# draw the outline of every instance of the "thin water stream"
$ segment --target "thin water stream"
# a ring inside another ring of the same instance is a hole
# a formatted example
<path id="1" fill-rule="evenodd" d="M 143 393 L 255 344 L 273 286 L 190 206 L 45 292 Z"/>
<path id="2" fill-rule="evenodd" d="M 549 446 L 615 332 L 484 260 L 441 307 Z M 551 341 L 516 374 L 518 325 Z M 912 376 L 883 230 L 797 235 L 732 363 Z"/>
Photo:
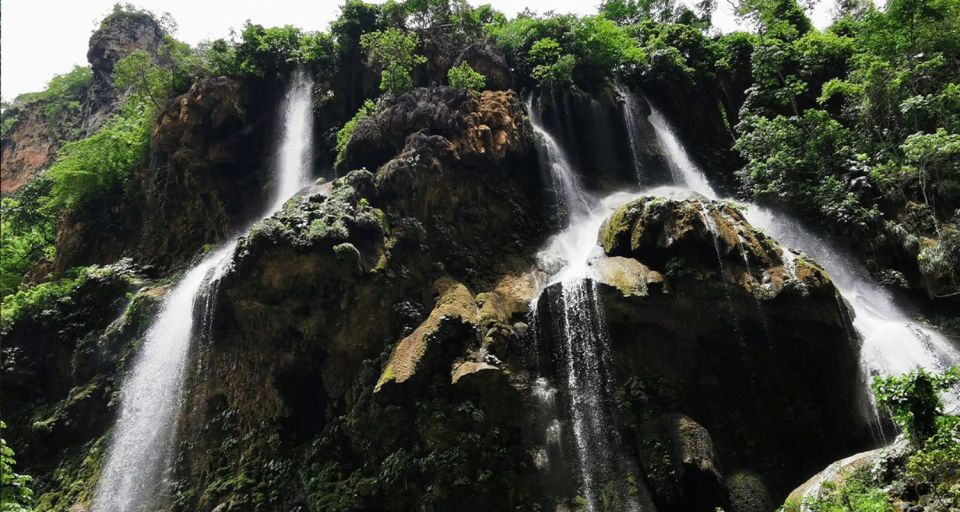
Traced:
<path id="1" fill-rule="evenodd" d="M 194 325 L 195 308 L 199 297 L 216 284 L 230 263 L 237 241 L 234 237 L 205 256 L 181 278 L 165 296 L 157 314 L 147 331 L 135 361 L 121 388 L 119 416 L 111 436 L 102 473 L 91 510 L 97 512 L 123 512 L 160 508 L 154 501 L 164 492 L 177 428 L 184 374 L 195 332 Z M 312 131 L 312 79 L 301 69 L 294 73 L 282 106 L 282 135 L 275 161 L 276 185 L 269 207 L 260 220 L 273 214 L 306 183 L 310 173 Z"/>

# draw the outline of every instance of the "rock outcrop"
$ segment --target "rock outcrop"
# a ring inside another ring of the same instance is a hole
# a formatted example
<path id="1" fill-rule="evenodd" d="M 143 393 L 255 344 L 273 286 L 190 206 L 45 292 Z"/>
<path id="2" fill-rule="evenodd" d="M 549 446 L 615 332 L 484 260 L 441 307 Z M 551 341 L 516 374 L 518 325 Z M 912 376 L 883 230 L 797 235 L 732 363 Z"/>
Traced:
<path id="1" fill-rule="evenodd" d="M 65 140 L 70 140 L 70 130 L 57 130 L 58 125 L 44 114 L 45 102 L 41 101 L 20 107 L 16 106 L 9 107 L 17 112 L 4 112 L 4 117 L 12 116 L 16 119 L 0 140 L 0 194 L 5 197 L 16 192 L 39 172 L 48 167 L 53 161 L 59 148 Z M 75 126 L 79 123 L 79 117 L 73 113 L 63 113 L 75 115 L 65 115 L 58 121 L 60 125 Z"/>
<path id="2" fill-rule="evenodd" d="M 3 118 L 16 117 L 16 121 L 5 129 L 0 144 L 2 151 L 0 166 L 0 192 L 4 196 L 13 194 L 40 171 L 52 164 L 58 150 L 66 142 L 87 136 L 98 130 L 122 102 L 123 92 L 114 88 L 112 78 L 113 68 L 117 61 L 137 50 L 143 50 L 155 55 L 163 40 L 164 32 L 151 15 L 125 12 L 108 16 L 91 37 L 87 57 L 93 72 L 92 80 L 80 90 L 66 92 L 74 97 L 56 99 L 69 107 L 49 112 L 50 99 L 31 100 L 28 105 L 19 105 L 15 101 Z M 77 108 L 71 104 L 81 104 Z"/>
<path id="3" fill-rule="evenodd" d="M 82 115 L 83 122 L 82 129 L 87 136 L 99 129 L 120 104 L 124 95 L 124 91 L 119 91 L 114 87 L 112 74 L 116 63 L 134 51 L 142 50 L 154 56 L 164 41 L 165 32 L 151 14 L 131 11 L 118 11 L 104 18 L 99 28 L 90 36 L 87 58 L 93 72 L 93 78 L 84 101 Z"/>
<path id="4" fill-rule="evenodd" d="M 150 166 L 140 172 L 137 178 L 144 197 L 143 209 L 144 215 L 139 251 L 147 261 L 164 264 L 180 262 L 194 254 L 204 244 L 221 240 L 238 229 L 263 207 L 262 192 L 268 188 L 273 149 L 270 144 L 272 116 L 266 112 L 252 87 L 235 79 L 218 77 L 198 81 L 184 94 L 171 101 L 158 119 L 152 142 L 153 159 Z"/>
<path id="5" fill-rule="evenodd" d="M 366 166 L 288 202 L 281 212 L 255 226 L 238 244 L 231 267 L 218 286 L 209 341 L 199 348 L 204 371 L 190 374 L 190 413 L 183 423 L 193 446 L 177 471 L 200 489 L 191 506 L 209 508 L 241 498 L 247 490 L 217 484 L 242 472 L 258 483 L 266 480 L 264 459 L 289 460 L 288 471 L 327 468 L 316 484 L 343 488 L 353 501 L 378 510 L 408 510 L 430 502 L 440 509 L 481 510 L 492 505 L 525 507 L 540 500 L 522 437 L 527 426 L 518 378 L 503 362 L 522 352 L 523 313 L 535 287 L 524 274 L 546 232 L 538 200 L 541 188 L 522 107 L 512 92 L 465 92 L 444 88 L 417 91 L 389 100 L 359 124 L 345 154 L 349 167 Z M 222 440 L 254 435 L 264 440 L 282 433 L 283 445 L 244 444 L 221 450 Z M 268 498 L 273 507 L 288 508 L 304 503 L 295 493 Z M 381 480 L 377 486 L 359 490 L 361 473 Z M 465 434 L 477 440 L 468 446 L 462 442 Z M 378 469 L 389 459 L 394 469 Z"/>

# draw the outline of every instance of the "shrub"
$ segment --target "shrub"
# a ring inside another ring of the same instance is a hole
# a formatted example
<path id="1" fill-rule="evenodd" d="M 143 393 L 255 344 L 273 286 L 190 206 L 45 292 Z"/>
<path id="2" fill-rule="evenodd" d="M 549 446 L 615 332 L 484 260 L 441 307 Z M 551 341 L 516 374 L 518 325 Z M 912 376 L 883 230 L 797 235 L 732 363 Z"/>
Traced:
<path id="1" fill-rule="evenodd" d="M 111 119 L 99 130 L 90 137 L 64 145 L 48 173 L 53 182 L 49 204 L 51 208 L 73 210 L 87 205 L 110 194 L 120 194 L 134 169 L 145 164 L 148 160 L 150 133 L 153 123 L 155 110 L 152 106 L 140 101 L 128 101 L 123 106 L 120 113 Z"/>
<path id="2" fill-rule="evenodd" d="M 452 68 L 448 72 L 448 79 L 450 87 L 461 89 L 465 89 L 482 90 L 486 85 L 486 77 L 482 74 L 475 71 L 468 63 L 464 61 Z"/>
<path id="3" fill-rule="evenodd" d="M 51 309 L 56 303 L 72 300 L 71 293 L 80 287 L 85 281 L 88 273 L 86 268 L 77 268 L 71 270 L 66 277 L 50 282 L 41 283 L 19 291 L 4 298 L 0 311 L 0 332 L 4 331 L 13 323 L 24 316 L 35 316 L 46 310 Z"/>

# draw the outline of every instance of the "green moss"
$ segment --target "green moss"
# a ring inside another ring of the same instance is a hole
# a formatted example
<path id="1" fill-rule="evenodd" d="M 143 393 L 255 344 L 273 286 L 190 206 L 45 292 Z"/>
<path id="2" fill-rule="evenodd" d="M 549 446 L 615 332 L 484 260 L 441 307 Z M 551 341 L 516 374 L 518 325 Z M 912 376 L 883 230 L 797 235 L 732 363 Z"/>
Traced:
<path id="1" fill-rule="evenodd" d="M 376 111 L 377 106 L 372 100 L 366 100 L 351 119 L 345 123 L 343 127 L 337 132 L 336 141 L 336 147 L 337 153 L 335 165 L 339 167 L 343 164 L 348 144 L 357 125 L 361 120 L 369 116 Z"/>
<path id="2" fill-rule="evenodd" d="M 50 490 L 41 494 L 37 501 L 36 512 L 71 510 L 77 504 L 88 506 L 92 500 L 95 489 L 100 476 L 103 459 L 107 446 L 108 435 L 105 434 L 77 448 L 68 450 L 66 455 L 53 473 L 53 483 L 48 486 Z"/>
<path id="3" fill-rule="evenodd" d="M 602 237 L 602 244 L 604 251 L 608 254 L 612 254 L 617 251 L 624 235 L 630 233 L 636 217 L 638 204 L 637 202 L 632 202 L 617 209 L 606 222 L 604 225 Z"/>

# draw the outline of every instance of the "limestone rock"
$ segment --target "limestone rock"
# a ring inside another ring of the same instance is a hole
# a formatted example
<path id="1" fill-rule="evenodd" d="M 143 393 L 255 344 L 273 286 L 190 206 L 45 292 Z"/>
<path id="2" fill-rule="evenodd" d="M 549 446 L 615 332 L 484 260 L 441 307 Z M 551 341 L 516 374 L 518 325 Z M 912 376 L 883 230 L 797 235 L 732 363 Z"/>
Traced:
<path id="1" fill-rule="evenodd" d="M 393 351 L 376 385 L 374 392 L 378 393 L 386 387 L 402 384 L 413 378 L 426 367 L 433 364 L 445 353 L 450 353 L 452 343 L 455 354 L 474 335 L 478 320 L 478 308 L 473 296 L 465 286 L 450 279 L 442 278 L 435 283 L 434 287 L 438 297 L 434 308 L 427 319 L 412 333 L 399 342 Z"/>
<path id="2" fill-rule="evenodd" d="M 739 211 L 730 203 L 697 197 L 683 200 L 645 197 L 629 203 L 616 210 L 604 224 L 600 235 L 602 247 L 607 255 L 632 257 L 661 272 L 678 274 L 685 273 L 720 273 L 722 279 L 742 288 L 759 299 L 772 299 L 785 290 L 803 295 L 834 296 L 836 292 L 826 272 L 816 263 L 802 255 L 790 253 L 778 243 L 750 226 Z"/>
<path id="3" fill-rule="evenodd" d="M 455 59 L 454 67 L 466 61 L 472 68 L 486 77 L 486 88 L 492 90 L 506 90 L 515 88 L 515 81 L 511 70 L 502 52 L 494 46 L 483 42 L 479 42 L 470 45 Z"/>
<path id="4" fill-rule="evenodd" d="M 681 414 L 667 414 L 650 421 L 642 427 L 644 449 L 640 450 L 640 461 L 648 478 L 652 483 L 657 500 L 663 502 L 670 510 L 711 512 L 724 504 L 723 477 L 717 455 L 709 432 L 694 420 Z"/>
<path id="5" fill-rule="evenodd" d="M 882 459 L 893 453 L 903 452 L 907 446 L 906 440 L 900 439 L 891 446 L 857 453 L 831 463 L 792 491 L 786 499 L 786 503 L 802 504 L 804 500 L 814 500 L 819 497 L 825 483 L 829 483 L 835 486 L 839 486 L 858 469 L 875 465 Z"/>
<path id="6" fill-rule="evenodd" d="M 342 160 L 338 165 L 339 169 L 378 168 L 398 153 L 408 153 L 403 159 L 416 158 L 413 148 L 419 145 L 408 140 L 411 135 L 420 134 L 421 138 L 438 137 L 445 139 L 435 144 L 448 144 L 452 159 L 457 160 L 476 155 L 483 155 L 490 159 L 501 159 L 508 153 L 521 153 L 530 149 L 522 118 L 522 107 L 513 91 L 489 91 L 479 92 L 445 87 L 419 88 L 399 96 L 386 99 L 373 114 L 359 121 L 344 151 Z"/>
<path id="7" fill-rule="evenodd" d="M 83 105 L 83 130 L 87 136 L 98 130 L 119 105 L 122 99 L 122 91 L 115 90 L 112 77 L 114 67 L 118 61 L 137 50 L 143 50 L 154 56 L 163 42 L 164 32 L 155 19 L 146 13 L 132 12 L 115 12 L 104 19 L 100 27 L 90 36 L 87 59 L 91 66 L 94 76 Z"/>
<path id="8" fill-rule="evenodd" d="M 625 296 L 646 296 L 651 289 L 659 289 L 665 279 L 659 272 L 653 271 L 635 259 L 614 256 L 612 257 L 605 257 L 592 261 L 591 265 L 597 273 L 600 282 L 617 288 Z"/>
<path id="9" fill-rule="evenodd" d="M 755 472 L 746 470 L 737 470 L 727 475 L 725 483 L 730 512 L 772 512 L 777 506 L 763 478 Z"/>
<path id="10" fill-rule="evenodd" d="M 146 259 L 160 264 L 181 261 L 191 256 L 205 243 L 221 240 L 247 220 L 252 210 L 260 207 L 256 199 L 266 184 L 269 175 L 260 163 L 266 158 L 270 150 L 259 129 L 266 122 L 257 109 L 251 90 L 234 78 L 216 77 L 198 81 L 184 94 L 174 99 L 160 115 L 153 137 L 154 158 L 152 164 L 138 175 L 139 183 L 145 197 L 143 208 L 145 214 L 140 243 Z"/>

